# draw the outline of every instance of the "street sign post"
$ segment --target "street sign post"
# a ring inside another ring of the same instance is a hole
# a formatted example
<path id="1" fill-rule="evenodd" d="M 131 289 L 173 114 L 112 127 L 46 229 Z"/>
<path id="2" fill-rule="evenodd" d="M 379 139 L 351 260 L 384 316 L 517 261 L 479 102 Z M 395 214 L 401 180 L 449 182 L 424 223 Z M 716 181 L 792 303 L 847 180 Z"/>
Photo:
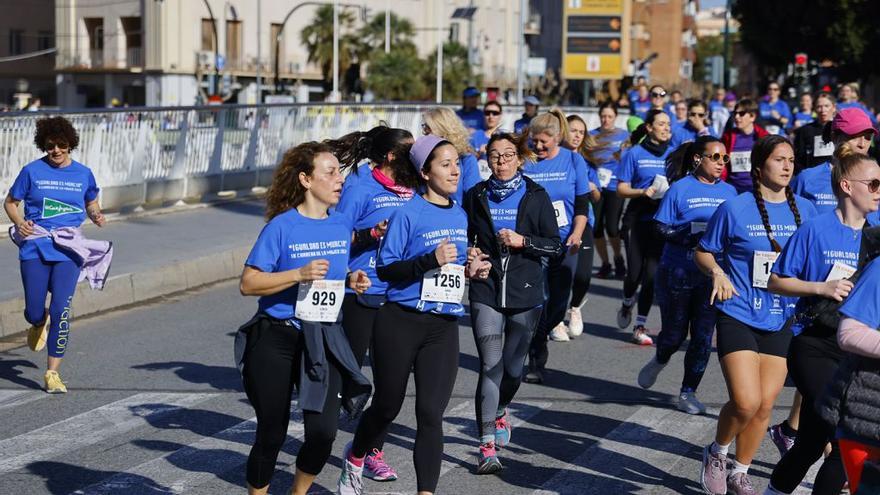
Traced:
<path id="1" fill-rule="evenodd" d="M 629 2 L 625 0 L 565 0 L 563 6 L 563 59 L 562 76 L 568 79 L 618 79 L 624 76 L 625 61 L 629 60 Z"/>

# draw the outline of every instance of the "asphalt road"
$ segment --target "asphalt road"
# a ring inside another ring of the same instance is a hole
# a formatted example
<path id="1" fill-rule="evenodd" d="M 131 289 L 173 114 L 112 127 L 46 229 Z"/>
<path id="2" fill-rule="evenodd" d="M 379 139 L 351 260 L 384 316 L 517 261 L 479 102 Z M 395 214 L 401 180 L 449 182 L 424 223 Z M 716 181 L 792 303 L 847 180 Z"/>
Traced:
<path id="1" fill-rule="evenodd" d="M 246 401 L 232 359 L 232 337 L 237 327 L 252 315 L 257 301 L 239 296 L 236 284 L 228 282 L 135 308 L 74 322 L 70 346 L 62 371 L 71 393 L 51 397 L 40 390 L 45 357 L 22 347 L 0 352 L 0 494 L 67 494 L 244 493 L 244 464 L 254 435 L 253 411 Z M 500 453 L 505 469 L 498 475 L 476 476 L 474 398 L 478 361 L 468 321 L 460 327 L 461 355 L 457 383 L 445 417 L 445 453 L 438 494 L 562 494 L 701 493 L 697 480 L 701 448 L 714 438 L 715 415 L 727 396 L 716 357 L 711 362 L 698 394 L 710 409 L 708 416 L 694 417 L 678 412 L 670 404 L 679 387 L 683 354 L 678 352 L 651 391 L 641 390 L 634 381 L 639 368 L 652 356 L 653 349 L 629 344 L 628 332 L 618 330 L 614 324 L 621 282 L 595 281 L 584 312 L 588 332 L 569 343 L 551 343 L 550 371 L 544 385 L 523 384 L 512 408 L 515 419 L 511 445 Z M 386 457 L 402 478 L 391 483 L 366 482 L 368 493 L 414 493 L 416 488 L 411 453 L 414 436 L 414 396 L 410 393 L 386 444 Z M 292 480 L 294 456 L 302 440 L 302 426 L 294 416 L 270 493 L 287 493 Z M 343 445 L 351 439 L 353 425 L 345 424 L 338 435 L 330 462 L 318 478 L 313 493 L 327 493 L 335 488 Z M 779 455 L 767 438 L 750 471 L 760 494 Z M 784 419 L 793 390 L 785 389 L 777 405 L 773 421 Z M 657 329 L 660 315 L 654 308 L 648 327 Z"/>

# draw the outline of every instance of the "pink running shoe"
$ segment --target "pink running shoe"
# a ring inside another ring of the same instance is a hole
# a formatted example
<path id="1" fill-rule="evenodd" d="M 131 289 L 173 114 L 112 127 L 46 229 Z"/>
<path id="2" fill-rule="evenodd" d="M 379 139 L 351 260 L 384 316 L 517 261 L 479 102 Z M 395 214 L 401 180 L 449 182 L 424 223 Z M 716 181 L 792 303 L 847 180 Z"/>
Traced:
<path id="1" fill-rule="evenodd" d="M 508 420 L 508 412 L 505 408 L 504 414 L 495 420 L 495 447 L 498 449 L 504 448 L 509 444 L 511 435 L 512 428 Z"/>
<path id="2" fill-rule="evenodd" d="M 376 481 L 395 481 L 398 477 L 396 473 L 384 460 L 384 452 L 374 448 L 373 451 L 365 457 L 363 476 Z"/>

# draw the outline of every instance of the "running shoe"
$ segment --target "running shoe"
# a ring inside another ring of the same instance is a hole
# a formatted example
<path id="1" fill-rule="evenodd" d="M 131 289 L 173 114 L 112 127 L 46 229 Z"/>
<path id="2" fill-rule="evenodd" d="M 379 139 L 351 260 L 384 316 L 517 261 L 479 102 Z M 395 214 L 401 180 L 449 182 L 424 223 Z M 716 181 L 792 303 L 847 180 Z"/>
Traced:
<path id="1" fill-rule="evenodd" d="M 633 328 L 632 340 L 635 344 L 648 346 L 653 344 L 653 339 L 648 335 L 645 327 L 641 325 L 638 325 Z"/>
<path id="2" fill-rule="evenodd" d="M 665 368 L 666 364 L 662 364 L 658 362 L 656 356 L 653 356 L 650 360 L 641 370 L 638 375 L 638 382 L 639 386 L 645 389 L 649 389 L 654 385 L 659 374 Z"/>
<path id="3" fill-rule="evenodd" d="M 603 263 L 600 268 L 597 272 L 595 276 L 600 279 L 611 279 L 613 272 L 612 265 L 609 263 Z"/>
<path id="4" fill-rule="evenodd" d="M 551 340 L 559 342 L 566 342 L 570 340 L 570 338 L 568 334 L 568 330 L 564 322 L 559 322 L 550 332 L 549 336 Z"/>
<path id="5" fill-rule="evenodd" d="M 46 316 L 42 322 L 30 327 L 27 333 L 27 341 L 29 348 L 33 351 L 40 351 L 46 346 L 49 321 L 48 311 Z"/>
<path id="6" fill-rule="evenodd" d="M 629 326 L 632 320 L 632 306 L 627 306 L 626 304 L 622 304 L 617 314 L 617 324 L 620 329 L 623 329 Z"/>
<path id="7" fill-rule="evenodd" d="M 758 495 L 757 491 L 753 486 L 747 473 L 736 473 L 731 475 L 727 479 L 727 492 L 736 495 Z"/>
<path id="8" fill-rule="evenodd" d="M 768 428 L 768 434 L 773 443 L 779 451 L 781 456 L 785 455 L 786 452 L 791 449 L 795 441 L 795 436 L 789 436 L 784 433 L 782 429 L 782 424 L 777 424 Z"/>
<path id="9" fill-rule="evenodd" d="M 707 494 L 716 495 L 725 495 L 728 489 L 727 478 L 727 456 L 722 454 L 713 454 L 711 451 L 711 445 L 704 447 L 703 452 L 700 480 L 701 485 L 703 489 Z"/>
<path id="10" fill-rule="evenodd" d="M 569 314 L 568 337 L 575 338 L 579 336 L 583 333 L 584 326 L 583 321 L 581 314 L 581 307 L 577 307 L 569 309 Z M 586 302 L 586 299 L 583 301 Z"/>
<path id="11" fill-rule="evenodd" d="M 67 393 L 67 388 L 57 371 L 48 370 L 45 374 L 44 379 L 46 392 L 50 394 L 56 394 Z"/>
<path id="12" fill-rule="evenodd" d="M 372 453 L 366 456 L 364 463 L 363 476 L 372 480 L 381 482 L 386 481 L 394 481 L 398 479 L 396 472 L 384 460 L 384 452 L 377 449 L 373 449 Z"/>
<path id="13" fill-rule="evenodd" d="M 337 486 L 337 495 L 362 495 L 364 492 L 363 481 L 362 483 L 363 466 L 357 466 L 349 460 L 349 455 L 351 448 L 351 441 L 346 446 L 343 453 L 343 466 Z"/>
<path id="14" fill-rule="evenodd" d="M 695 415 L 700 415 L 705 414 L 706 410 L 705 405 L 700 402 L 696 397 L 694 392 L 681 392 L 678 397 L 677 404 L 677 409 L 688 414 Z"/>
<path id="15" fill-rule="evenodd" d="M 503 467 L 499 460 L 498 460 L 494 442 L 488 442 L 490 443 L 481 444 L 479 447 L 480 452 L 478 461 L 477 474 L 492 474 L 500 471 Z"/>
<path id="16" fill-rule="evenodd" d="M 543 375 L 543 371 L 539 368 L 530 366 L 528 372 L 524 375 L 523 380 L 525 383 L 534 384 L 542 384 L 544 379 Z"/>
<path id="17" fill-rule="evenodd" d="M 499 449 L 506 447 L 510 441 L 512 428 L 508 418 L 509 414 L 506 408 L 503 415 L 495 419 L 495 446 Z"/>
<path id="18" fill-rule="evenodd" d="M 627 271 L 623 257 L 614 257 L 615 273 L 615 278 L 622 280 L 626 277 L 626 273 Z"/>

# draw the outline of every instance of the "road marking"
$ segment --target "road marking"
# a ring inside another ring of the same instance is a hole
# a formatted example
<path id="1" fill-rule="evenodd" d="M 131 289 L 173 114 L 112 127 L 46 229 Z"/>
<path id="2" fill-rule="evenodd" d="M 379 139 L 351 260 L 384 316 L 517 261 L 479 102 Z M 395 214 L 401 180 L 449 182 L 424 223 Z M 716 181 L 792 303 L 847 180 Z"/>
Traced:
<path id="1" fill-rule="evenodd" d="M 41 390 L 0 390 L 0 410 L 11 408 L 32 402 L 49 396 L 50 395 Z"/>
<path id="2" fill-rule="evenodd" d="M 30 432 L 6 439 L 0 441 L 0 474 L 9 472 L 25 467 L 31 462 L 48 460 L 77 449 L 98 443 L 111 437 L 150 424 L 148 420 L 176 412 L 213 398 L 216 394 L 141 393 L 91 410 Z"/>

